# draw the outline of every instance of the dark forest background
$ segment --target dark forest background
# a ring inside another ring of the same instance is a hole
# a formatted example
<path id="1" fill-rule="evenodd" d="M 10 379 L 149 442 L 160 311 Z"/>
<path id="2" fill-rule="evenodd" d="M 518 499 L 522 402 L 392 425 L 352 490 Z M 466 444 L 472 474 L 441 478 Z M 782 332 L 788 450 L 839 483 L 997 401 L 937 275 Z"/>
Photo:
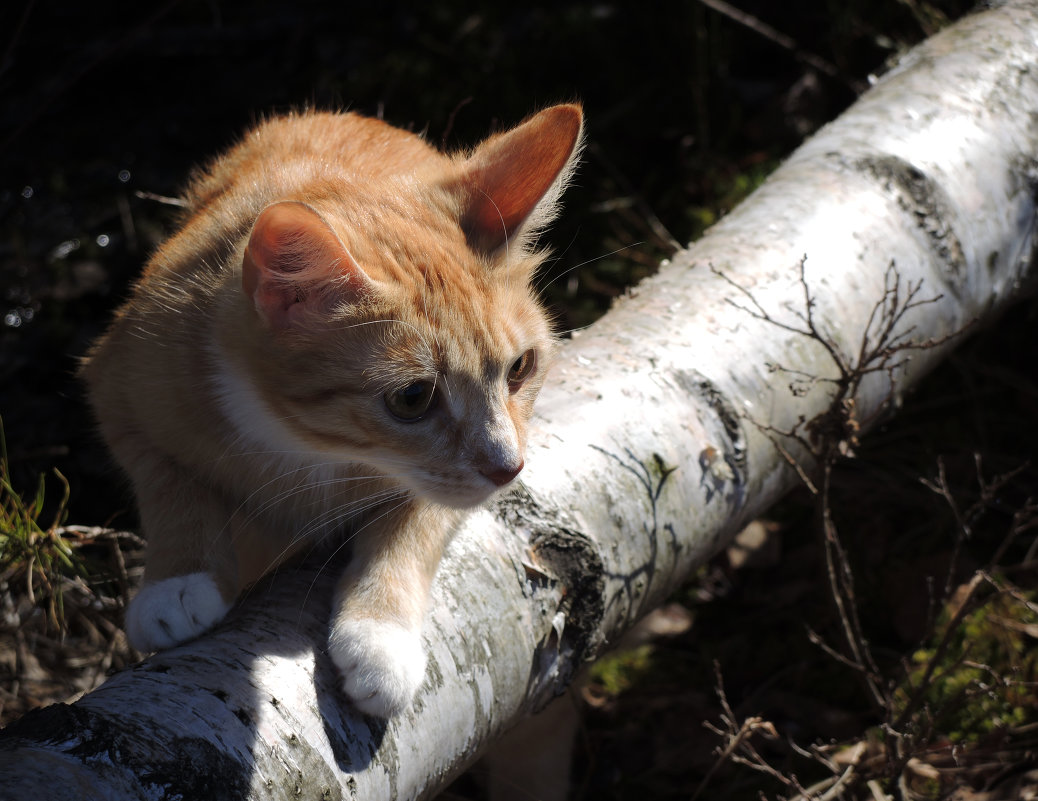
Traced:
<path id="1" fill-rule="evenodd" d="M 607 307 L 612 296 L 650 271 L 668 247 L 657 229 L 684 245 L 752 188 L 801 138 L 854 100 L 856 90 L 900 51 L 967 7 L 961 0 L 918 7 L 893 0 L 857 4 L 822 0 L 744 3 L 744 8 L 837 68 L 837 78 L 807 68 L 795 53 L 697 2 L 513 4 L 187 0 L 152 4 L 39 2 L 7 3 L 0 16 L 0 289 L 4 323 L 0 331 L 0 397 L 14 469 L 38 472 L 58 465 L 72 481 L 72 513 L 83 522 L 107 521 L 113 510 L 102 488 L 109 484 L 72 372 L 154 245 L 167 233 L 176 210 L 152 198 L 176 196 L 191 168 L 223 149 L 263 115 L 305 106 L 355 110 L 416 131 L 447 148 L 462 148 L 554 101 L 580 99 L 587 109 L 589 149 L 578 180 L 565 199 L 566 214 L 551 234 L 559 273 L 586 262 L 552 290 L 551 300 L 563 310 L 562 328 L 584 324 Z"/>

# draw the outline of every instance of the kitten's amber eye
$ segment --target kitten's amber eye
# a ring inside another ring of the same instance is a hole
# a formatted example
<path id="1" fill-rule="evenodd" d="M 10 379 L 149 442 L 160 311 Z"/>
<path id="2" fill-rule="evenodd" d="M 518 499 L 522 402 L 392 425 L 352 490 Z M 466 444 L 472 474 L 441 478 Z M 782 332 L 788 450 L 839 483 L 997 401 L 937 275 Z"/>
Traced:
<path id="1" fill-rule="evenodd" d="M 508 375 L 508 381 L 509 389 L 513 392 L 519 388 L 522 384 L 533 372 L 536 366 L 536 350 L 530 349 L 517 358 L 510 368 Z"/>
<path id="2" fill-rule="evenodd" d="M 401 389 L 385 393 L 384 398 L 386 406 L 392 415 L 402 422 L 415 422 L 423 418 L 425 414 L 434 408 L 437 396 L 435 384 L 430 381 L 422 381 L 415 382 Z"/>

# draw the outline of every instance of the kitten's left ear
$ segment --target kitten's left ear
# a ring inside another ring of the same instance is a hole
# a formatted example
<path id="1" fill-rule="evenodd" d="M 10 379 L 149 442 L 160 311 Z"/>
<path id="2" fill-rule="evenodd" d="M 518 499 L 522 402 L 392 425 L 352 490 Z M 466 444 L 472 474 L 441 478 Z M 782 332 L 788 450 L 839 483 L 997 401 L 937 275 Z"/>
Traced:
<path id="1" fill-rule="evenodd" d="M 242 287 L 262 319 L 273 329 L 300 327 L 315 316 L 327 311 L 336 302 L 359 296 L 370 290 L 371 280 L 356 263 L 337 236 L 317 211 L 301 202 L 283 201 L 264 208 L 255 222 L 244 254 L 242 268 Z"/>
<path id="2" fill-rule="evenodd" d="M 554 217 L 558 199 L 575 166 L 582 138 L 583 116 L 581 107 L 575 103 L 550 107 L 532 116 L 512 130 L 491 137 L 479 146 L 462 164 L 462 171 L 453 186 L 462 193 L 462 224 L 473 246 L 489 252 L 540 228 Z"/>

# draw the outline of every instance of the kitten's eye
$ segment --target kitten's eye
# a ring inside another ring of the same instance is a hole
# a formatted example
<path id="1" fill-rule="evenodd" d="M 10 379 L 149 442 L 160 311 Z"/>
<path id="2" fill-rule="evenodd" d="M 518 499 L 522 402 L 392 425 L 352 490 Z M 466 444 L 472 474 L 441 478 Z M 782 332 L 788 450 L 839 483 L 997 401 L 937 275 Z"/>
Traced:
<path id="1" fill-rule="evenodd" d="M 435 384 L 430 381 L 416 381 L 402 389 L 387 392 L 384 396 L 386 407 L 392 415 L 402 422 L 416 422 L 424 417 L 436 404 L 437 394 Z"/>
<path id="2" fill-rule="evenodd" d="M 510 368 L 508 375 L 508 383 L 510 391 L 516 391 L 522 384 L 533 372 L 536 366 L 536 350 L 530 349 L 517 358 Z"/>

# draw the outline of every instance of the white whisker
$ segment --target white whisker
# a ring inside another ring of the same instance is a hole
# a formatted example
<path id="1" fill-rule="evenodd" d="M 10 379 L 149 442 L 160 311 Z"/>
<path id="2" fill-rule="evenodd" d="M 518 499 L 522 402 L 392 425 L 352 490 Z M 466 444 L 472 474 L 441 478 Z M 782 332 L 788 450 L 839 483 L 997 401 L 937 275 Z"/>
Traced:
<path id="1" fill-rule="evenodd" d="M 501 212 L 497 204 L 489 194 L 481 188 L 477 188 L 486 198 L 494 208 L 498 215 L 502 230 L 504 242 L 505 261 L 507 262 L 509 257 L 509 241 L 508 230 Z"/>
<path id="2" fill-rule="evenodd" d="M 300 544 L 308 540 L 312 540 L 312 547 L 317 547 L 320 539 L 315 537 L 322 529 L 333 530 L 339 527 L 343 522 L 361 515 L 369 510 L 391 502 L 396 498 L 408 497 L 408 493 L 400 488 L 386 490 L 330 508 L 310 520 L 300 529 L 294 532 L 280 552 L 274 556 L 263 572 L 267 573 L 277 566 Z M 354 536 L 351 534 L 343 539 L 345 543 Z"/>
<path id="3" fill-rule="evenodd" d="M 548 286 L 566 275 L 587 265 L 610 257 L 643 244 L 643 242 L 636 242 L 623 247 L 618 248 L 608 253 L 584 261 L 568 268 L 559 274 L 550 276 L 546 275 L 536 283 L 534 287 L 536 291 L 540 292 Z"/>
<path id="4" fill-rule="evenodd" d="M 347 547 L 352 540 L 365 529 L 381 520 L 411 502 L 411 494 L 403 494 L 400 503 L 389 507 L 381 514 L 367 522 L 348 536 L 331 552 L 318 569 L 314 579 L 310 584 L 304 596 L 301 606 L 301 611 L 306 605 L 318 578 L 343 548 Z"/>
<path id="5" fill-rule="evenodd" d="M 556 332 L 556 336 L 561 338 L 575 333 L 583 331 L 590 327 L 591 323 L 583 326 L 579 326 L 563 331 Z"/>

